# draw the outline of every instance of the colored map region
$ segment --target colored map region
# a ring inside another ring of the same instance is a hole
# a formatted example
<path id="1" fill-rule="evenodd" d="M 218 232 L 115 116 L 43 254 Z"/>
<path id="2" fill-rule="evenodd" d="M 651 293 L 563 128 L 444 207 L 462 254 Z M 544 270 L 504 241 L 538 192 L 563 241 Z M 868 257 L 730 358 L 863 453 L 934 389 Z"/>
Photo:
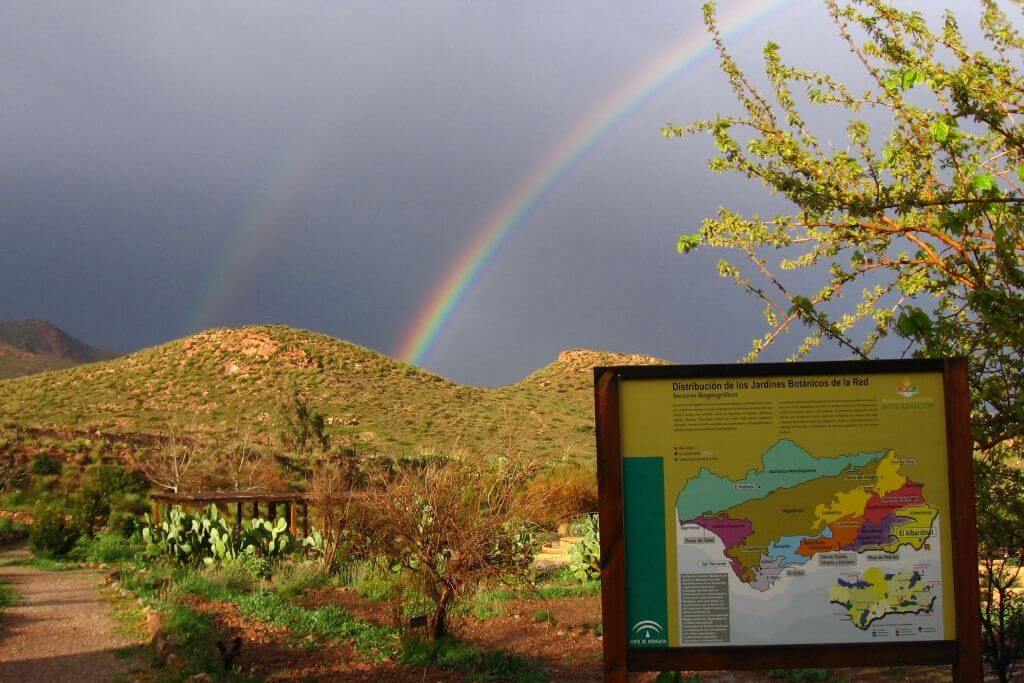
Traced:
<path id="1" fill-rule="evenodd" d="M 735 481 L 704 469 L 686 483 L 675 500 L 679 524 L 699 526 L 723 541 L 725 555 L 737 577 L 758 591 L 768 591 L 788 566 L 801 565 L 822 553 L 875 551 L 895 553 L 904 545 L 919 551 L 930 537 L 938 511 L 925 500 L 922 484 L 912 481 L 901 472 L 901 463 L 893 450 L 824 457 L 815 457 L 790 440 L 780 440 L 763 455 L 761 467 L 747 472 L 743 478 Z"/>
<path id="2" fill-rule="evenodd" d="M 895 573 L 886 573 L 874 566 L 866 570 L 860 578 L 850 581 L 840 578 L 830 590 L 830 602 L 840 605 L 846 609 L 856 627 L 865 630 L 875 621 L 891 614 L 913 614 L 931 612 L 937 596 L 917 572 Z"/>

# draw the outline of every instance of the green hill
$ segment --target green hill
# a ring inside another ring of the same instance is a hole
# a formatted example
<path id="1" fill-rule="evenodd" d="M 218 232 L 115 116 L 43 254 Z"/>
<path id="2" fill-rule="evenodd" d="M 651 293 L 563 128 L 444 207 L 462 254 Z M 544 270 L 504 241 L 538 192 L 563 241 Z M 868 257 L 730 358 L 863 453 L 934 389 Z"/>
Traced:
<path id="1" fill-rule="evenodd" d="M 9 378 L 73 366 L 77 364 L 106 360 L 116 357 L 119 353 L 92 346 L 70 335 L 48 321 L 37 319 L 0 321 L 0 379 Z"/>
<path id="2" fill-rule="evenodd" d="M 525 450 L 544 456 L 592 457 L 592 366 L 597 365 L 664 362 L 651 358 L 579 350 L 563 352 L 556 361 L 516 384 L 495 388 L 464 386 L 374 351 L 327 336 L 278 325 L 233 329 L 215 329 L 112 360 L 0 382 L 0 422 L 10 426 L 126 434 L 164 434 L 173 425 L 217 438 L 248 431 L 257 440 L 273 446 L 276 412 L 286 392 L 293 386 L 307 402 L 324 414 L 333 442 L 390 454 L 449 450 L 456 446 L 494 448 L 505 436 Z"/>

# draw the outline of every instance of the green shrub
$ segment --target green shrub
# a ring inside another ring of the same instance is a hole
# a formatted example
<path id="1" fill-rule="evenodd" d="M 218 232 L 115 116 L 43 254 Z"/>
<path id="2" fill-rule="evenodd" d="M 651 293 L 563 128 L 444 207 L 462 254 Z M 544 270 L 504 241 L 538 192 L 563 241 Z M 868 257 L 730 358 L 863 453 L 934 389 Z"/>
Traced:
<path id="1" fill-rule="evenodd" d="M 0 545 L 15 542 L 27 537 L 31 528 L 24 522 L 10 518 L 5 517 L 0 519 Z"/>
<path id="2" fill-rule="evenodd" d="M 292 597 L 301 595 L 303 591 L 324 586 L 329 580 L 329 576 L 320 563 L 307 562 L 297 564 L 287 563 L 280 566 L 274 576 L 274 585 L 278 593 L 286 597 Z"/>
<path id="3" fill-rule="evenodd" d="M 32 464 L 32 474 L 37 475 L 58 475 L 62 473 L 63 462 L 58 458 L 49 454 L 42 453 L 34 457 Z"/>
<path id="4" fill-rule="evenodd" d="M 38 502 L 33 510 L 33 523 L 31 528 L 29 544 L 33 552 L 44 556 L 57 557 L 65 556 L 72 548 L 81 535 L 81 531 L 72 520 L 71 511 L 65 503 L 45 499 Z"/>
<path id="5" fill-rule="evenodd" d="M 111 510 L 107 522 L 107 528 L 108 532 L 127 538 L 132 538 L 140 535 L 145 519 L 145 515 L 149 512 L 150 506 L 148 501 L 143 495 L 135 493 L 129 493 L 111 502 Z"/>
<path id="6" fill-rule="evenodd" d="M 116 506 L 117 502 L 130 496 L 138 496 L 146 490 L 147 484 L 141 476 L 118 465 L 100 464 L 91 467 L 87 470 L 75 506 L 75 517 L 79 524 L 91 533 L 108 521 L 112 508 Z"/>
<path id="7" fill-rule="evenodd" d="M 369 600 L 380 601 L 396 596 L 398 591 L 397 586 L 398 573 L 391 568 L 383 558 L 356 562 L 345 565 L 339 570 L 339 577 L 341 584 L 354 590 Z"/>
<path id="8" fill-rule="evenodd" d="M 242 556 L 225 559 L 218 568 L 210 571 L 211 577 L 222 584 L 227 589 L 233 591 L 252 591 L 262 576 L 260 571 L 263 567 L 255 566 L 251 560 L 261 559 L 250 556 Z"/>
<path id="9" fill-rule="evenodd" d="M 140 546 L 117 534 L 105 533 L 99 533 L 93 537 L 82 535 L 69 553 L 70 558 L 84 562 L 94 562 L 110 564 L 130 560 L 141 550 Z"/>
<path id="10" fill-rule="evenodd" d="M 573 532 L 580 534 L 581 539 L 571 545 L 568 552 L 569 566 L 570 570 L 575 577 L 582 582 L 591 581 L 599 578 L 601 573 L 600 562 L 600 547 L 598 515 L 586 515 L 573 524 Z"/>

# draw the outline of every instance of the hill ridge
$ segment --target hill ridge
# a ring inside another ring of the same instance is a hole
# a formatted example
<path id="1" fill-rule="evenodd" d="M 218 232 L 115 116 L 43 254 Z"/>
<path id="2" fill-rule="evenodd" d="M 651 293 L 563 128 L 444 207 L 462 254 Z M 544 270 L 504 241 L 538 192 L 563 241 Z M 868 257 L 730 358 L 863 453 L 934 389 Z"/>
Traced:
<path id="1" fill-rule="evenodd" d="M 162 434 L 186 415 L 194 431 L 217 438 L 249 431 L 257 441 L 274 442 L 276 408 L 292 388 L 323 414 L 334 443 L 391 452 L 443 450 L 457 443 L 469 447 L 492 447 L 498 432 L 512 436 L 522 448 L 553 457 L 587 458 L 593 455 L 592 412 L 592 382 L 587 363 L 662 362 L 650 357 L 579 349 L 563 350 L 554 362 L 515 383 L 499 387 L 461 385 L 426 370 L 350 342 L 318 333 L 279 325 L 215 328 L 107 361 L 0 381 L 0 422 L 41 429 L 69 429 L 106 432 Z"/>
<path id="2" fill-rule="evenodd" d="M 15 377 L 45 371 L 64 368 L 77 364 L 112 359 L 119 353 L 93 346 L 69 334 L 49 321 L 37 317 L 21 320 L 11 319 L 0 321 L 0 379 Z"/>

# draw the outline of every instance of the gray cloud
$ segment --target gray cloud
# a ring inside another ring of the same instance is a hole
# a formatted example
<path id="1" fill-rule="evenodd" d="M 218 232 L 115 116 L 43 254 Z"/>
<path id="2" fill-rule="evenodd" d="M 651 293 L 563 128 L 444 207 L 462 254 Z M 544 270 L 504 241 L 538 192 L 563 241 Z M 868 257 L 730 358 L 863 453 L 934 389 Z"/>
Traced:
<path id="1" fill-rule="evenodd" d="M 324 331 L 390 353 L 426 295 L 482 222 L 531 168 L 590 108 L 699 22 L 696 3 L 484 2 L 58 2 L 14 0 L 0 7 L 0 316 L 45 316 L 95 344 L 131 349 L 192 333 L 198 326 L 279 321 Z M 585 158 L 510 239 L 441 338 L 429 367 L 458 380 L 489 384 L 515 380 L 571 345 L 652 353 L 693 362 L 735 360 L 759 328 L 757 307 L 712 274 L 716 255 L 676 256 L 674 240 L 721 204 L 762 211 L 768 200 L 734 179 L 711 176 L 703 166 L 710 151 L 706 142 L 668 143 L 657 136 L 662 123 L 707 116 L 733 107 L 713 60 L 704 60 L 646 103 Z M 776 38 L 794 60 L 849 72 L 849 58 L 838 48 L 817 2 L 803 0 L 732 41 L 744 62 L 754 66 L 762 41 Z"/>

